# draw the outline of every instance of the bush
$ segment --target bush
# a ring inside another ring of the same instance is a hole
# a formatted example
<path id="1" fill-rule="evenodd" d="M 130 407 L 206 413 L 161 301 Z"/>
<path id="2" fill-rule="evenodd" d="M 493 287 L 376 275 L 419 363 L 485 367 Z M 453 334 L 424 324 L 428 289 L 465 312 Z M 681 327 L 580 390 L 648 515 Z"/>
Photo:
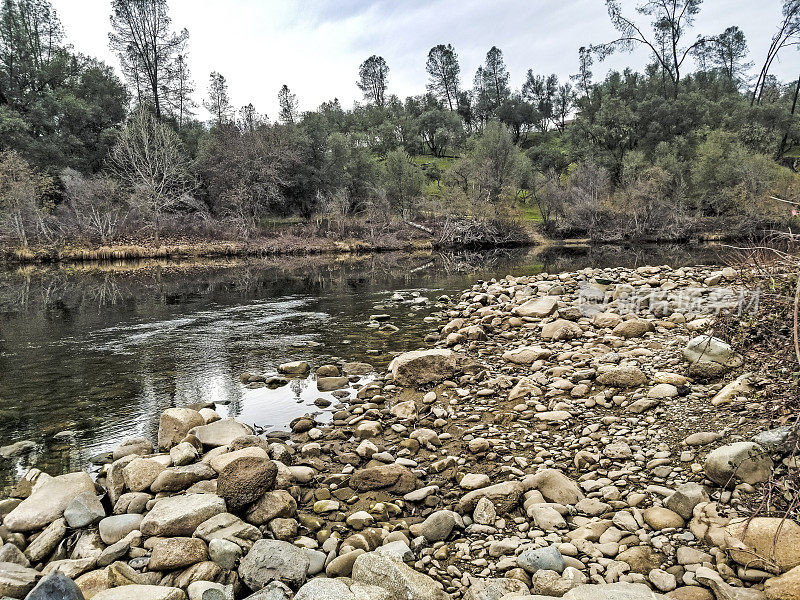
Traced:
<path id="1" fill-rule="evenodd" d="M 51 236 L 52 232 L 47 223 L 46 218 L 52 211 L 51 195 L 53 190 L 51 179 L 37 172 L 15 151 L 0 152 L 0 225 L 4 233 L 13 237 L 24 247 L 28 246 L 31 237 L 35 235 Z"/>
<path id="2" fill-rule="evenodd" d="M 73 227 L 75 234 L 91 241 L 98 241 L 104 245 L 115 240 L 120 227 L 126 219 L 127 212 L 118 181 L 103 175 L 87 177 L 72 169 L 68 168 L 61 171 L 60 178 L 64 190 L 63 194 L 64 204 L 58 208 L 66 227 Z"/>

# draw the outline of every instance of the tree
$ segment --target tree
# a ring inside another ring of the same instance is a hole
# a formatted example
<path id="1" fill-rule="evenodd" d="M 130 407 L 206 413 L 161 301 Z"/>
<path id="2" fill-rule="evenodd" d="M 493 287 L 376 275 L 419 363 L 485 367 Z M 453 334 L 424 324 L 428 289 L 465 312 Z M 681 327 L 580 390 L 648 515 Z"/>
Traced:
<path id="1" fill-rule="evenodd" d="M 63 45 L 61 23 L 47 0 L 4 0 L 0 9 L 0 149 L 15 149 L 29 162 L 52 175 L 65 166 L 85 171 L 97 171 L 108 152 L 111 133 L 124 117 L 128 99 L 124 87 L 110 68 L 97 60 L 73 53 L 69 47 Z"/>
<path id="2" fill-rule="evenodd" d="M 233 115 L 233 109 L 229 99 L 227 83 L 224 76 L 215 71 L 210 74 L 208 93 L 208 98 L 203 102 L 204 106 L 212 115 L 212 121 L 214 125 L 219 126 L 224 125 L 232 119 Z"/>
<path id="3" fill-rule="evenodd" d="M 458 62 L 458 57 L 452 45 L 439 44 L 429 51 L 426 64 L 426 68 L 429 78 L 426 86 L 427 90 L 446 104 L 452 112 L 457 106 L 460 77 L 460 66 Z"/>
<path id="4" fill-rule="evenodd" d="M 112 169 L 131 191 L 131 201 L 141 210 L 153 219 L 156 243 L 159 241 L 161 221 L 164 211 L 181 204 L 190 204 L 190 199 L 186 197 L 194 188 L 194 182 L 190 172 L 190 166 L 179 138 L 172 128 L 160 121 L 145 108 L 139 108 L 131 117 L 119 135 L 110 157 Z"/>
<path id="5" fill-rule="evenodd" d="M 397 210 L 404 218 L 408 218 L 412 203 L 420 194 L 426 178 L 419 166 L 413 163 L 410 156 L 403 149 L 397 149 L 387 154 L 384 164 L 382 182 L 391 206 Z"/>
<path id="6" fill-rule="evenodd" d="M 252 133 L 257 127 L 267 122 L 267 116 L 257 112 L 253 104 L 249 103 L 239 109 L 238 125 L 240 130 Z"/>
<path id="7" fill-rule="evenodd" d="M 31 226 L 41 225 L 43 208 L 42 203 L 43 198 L 51 189 L 52 185 L 50 179 L 38 173 L 15 151 L 0 152 L 0 223 L 13 234 L 24 248 L 28 246 Z"/>
<path id="8" fill-rule="evenodd" d="M 706 45 L 710 50 L 710 57 L 712 65 L 723 73 L 729 79 L 737 82 L 743 79 L 746 73 L 752 66 L 752 62 L 746 62 L 748 51 L 747 43 L 744 33 L 736 26 L 732 26 L 725 29 L 723 33 L 716 37 L 713 43 Z"/>
<path id="9" fill-rule="evenodd" d="M 195 88 L 188 65 L 187 55 L 184 53 L 178 55 L 173 66 L 173 70 L 168 79 L 168 84 L 170 87 L 165 90 L 164 98 L 169 106 L 171 111 L 175 116 L 179 127 L 183 126 L 187 118 L 195 116 L 194 108 L 197 108 L 197 104 L 192 98 Z"/>
<path id="10" fill-rule="evenodd" d="M 119 56 L 123 71 L 131 88 L 135 91 L 139 104 L 146 102 L 152 104 L 156 118 L 161 119 L 163 110 L 168 104 L 163 97 L 165 90 L 175 89 L 172 84 L 176 71 L 175 64 L 179 55 L 183 54 L 189 31 L 183 29 L 178 35 L 171 30 L 171 21 L 166 0 L 112 0 L 110 46 Z"/>
<path id="11" fill-rule="evenodd" d="M 687 57 L 697 48 L 710 42 L 713 38 L 699 37 L 692 43 L 685 44 L 683 40 L 699 12 L 702 0 L 644 0 L 636 8 L 637 13 L 651 17 L 652 34 L 648 36 L 634 20 L 623 15 L 619 0 L 606 0 L 607 10 L 613 26 L 621 35 L 611 42 L 591 47 L 602 59 L 618 50 L 630 51 L 640 45 L 648 48 L 661 71 L 671 82 L 674 96 L 678 95 L 681 76 L 681 69 Z"/>
<path id="12" fill-rule="evenodd" d="M 291 124 L 295 123 L 298 117 L 298 104 L 296 95 L 292 93 L 285 83 L 281 88 L 278 95 L 279 107 L 279 120 L 284 123 Z"/>
<path id="13" fill-rule="evenodd" d="M 776 32 L 773 36 L 764 61 L 753 89 L 751 97 L 751 106 L 756 102 L 760 103 L 772 64 L 783 48 L 800 44 L 800 0 L 783 0 L 782 14 L 783 18 Z"/>
<path id="14" fill-rule="evenodd" d="M 579 72 L 569 78 L 576 82 L 576 90 L 581 93 L 584 97 L 588 97 L 592 83 L 592 73 L 591 68 L 593 64 L 593 58 L 591 49 L 584 46 L 579 48 Z"/>
<path id="15" fill-rule="evenodd" d="M 554 73 L 547 77 L 536 75 L 529 69 L 526 75 L 526 79 L 522 87 L 522 95 L 537 111 L 539 118 L 539 129 L 543 132 L 547 131 L 549 122 L 560 123 L 556 117 L 556 107 L 559 90 L 558 86 L 559 84 L 557 76 Z"/>
<path id="16" fill-rule="evenodd" d="M 494 46 L 487 53 L 484 66 L 479 71 L 479 75 L 482 80 L 482 88 L 489 102 L 489 110 L 493 112 L 499 108 L 502 103 L 510 94 L 509 83 L 510 76 L 504 62 L 502 51 Z"/>
<path id="17" fill-rule="evenodd" d="M 359 79 L 357 85 L 364 95 L 365 100 L 373 103 L 382 108 L 385 103 L 385 94 L 387 86 L 387 79 L 389 68 L 383 58 L 376 55 L 372 55 L 361 64 L 359 70 Z"/>

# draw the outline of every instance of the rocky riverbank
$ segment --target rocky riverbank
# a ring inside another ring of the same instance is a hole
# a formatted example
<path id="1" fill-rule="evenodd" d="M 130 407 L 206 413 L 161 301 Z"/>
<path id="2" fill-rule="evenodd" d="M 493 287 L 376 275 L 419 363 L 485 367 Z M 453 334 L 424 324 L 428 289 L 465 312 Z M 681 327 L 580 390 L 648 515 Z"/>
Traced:
<path id="1" fill-rule="evenodd" d="M 750 301 L 736 288 L 736 273 L 729 269 L 646 267 L 582 271 L 480 282 L 457 299 L 439 298 L 438 329 L 427 338 L 434 348 L 404 353 L 366 384 L 357 384 L 372 369 L 365 363 L 314 366 L 322 406 L 333 414 L 327 425 L 312 415 L 293 421 L 291 434 L 257 432 L 233 419 L 221 419 L 212 406 L 175 407 L 162 413 L 157 440 L 134 438 L 122 442 L 94 479 L 86 471 L 53 477 L 33 469 L 0 504 L 0 596 L 38 600 L 49 598 L 113 600 L 291 600 L 494 600 L 564 598 L 571 600 L 792 600 L 800 598 L 800 524 L 770 515 L 749 520 L 748 502 L 775 473 L 795 466 L 786 456 L 796 445 L 788 428 L 770 430 L 761 397 L 769 374 L 752 374 L 727 344 L 705 335 L 717 310 Z M 280 374 L 243 374 L 244 383 L 280 385 L 292 377 L 304 377 L 313 366 L 298 361 L 281 365 Z"/>

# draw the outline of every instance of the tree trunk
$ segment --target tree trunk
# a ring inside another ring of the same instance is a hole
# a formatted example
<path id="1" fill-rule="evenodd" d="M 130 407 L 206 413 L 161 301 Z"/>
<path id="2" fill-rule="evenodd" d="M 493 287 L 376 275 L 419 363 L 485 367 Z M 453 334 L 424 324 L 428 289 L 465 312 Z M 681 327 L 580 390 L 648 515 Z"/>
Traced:
<path id="1" fill-rule="evenodd" d="M 795 87 L 795 91 L 791 110 L 790 115 L 794 117 L 797 106 L 798 100 L 798 96 L 800 93 L 800 76 L 799 76 Z M 788 129 L 784 134 L 781 141 L 776 158 L 780 160 L 785 150 L 786 144 L 788 140 Z"/>

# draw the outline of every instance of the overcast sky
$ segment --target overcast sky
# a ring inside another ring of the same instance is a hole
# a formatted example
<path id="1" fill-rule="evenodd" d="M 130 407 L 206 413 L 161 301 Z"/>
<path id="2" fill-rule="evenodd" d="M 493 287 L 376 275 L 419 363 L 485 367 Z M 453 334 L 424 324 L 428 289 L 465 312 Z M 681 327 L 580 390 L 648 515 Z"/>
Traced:
<path id="1" fill-rule="evenodd" d="M 474 73 L 492 44 L 502 49 L 514 89 L 520 86 L 528 67 L 541 74 L 556 73 L 562 79 L 576 72 L 578 47 L 614 39 L 603 0 L 169 0 L 174 29 L 189 29 L 189 62 L 197 88 L 197 102 L 204 98 L 210 72 L 215 69 L 226 77 L 234 106 L 250 103 L 273 119 L 277 113 L 277 91 L 285 82 L 298 97 L 301 110 L 309 110 L 336 96 L 346 108 L 362 98 L 355 84 L 359 64 L 371 54 L 383 55 L 389 66 L 389 92 L 403 97 L 424 92 L 426 79 L 425 66 L 428 49 L 439 43 L 452 43 L 458 53 L 462 71 L 462 85 L 471 86 Z M 754 63 L 761 62 L 780 17 L 780 0 L 705 0 L 693 33 L 714 34 L 735 23 L 745 32 Z M 110 0 L 50 0 L 60 15 L 69 42 L 79 51 L 98 57 L 117 68 L 118 61 L 108 48 Z M 647 61 L 647 53 L 641 50 L 633 55 L 617 55 L 594 67 L 595 81 L 611 69 L 630 65 L 640 69 Z M 800 69 L 800 52 L 787 48 L 771 71 L 782 79 L 796 78 Z M 622 0 L 631 13 L 635 0 Z M 198 117 L 208 118 L 202 108 Z"/>

